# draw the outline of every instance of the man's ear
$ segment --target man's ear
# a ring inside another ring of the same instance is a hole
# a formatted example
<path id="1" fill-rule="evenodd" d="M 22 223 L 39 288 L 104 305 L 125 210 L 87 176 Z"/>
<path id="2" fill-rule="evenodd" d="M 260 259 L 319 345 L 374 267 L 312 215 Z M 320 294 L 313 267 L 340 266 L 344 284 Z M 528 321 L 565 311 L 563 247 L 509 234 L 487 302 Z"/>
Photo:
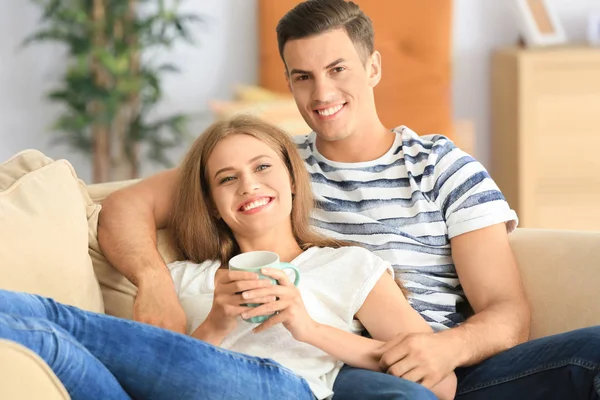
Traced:
<path id="1" fill-rule="evenodd" d="M 367 62 L 367 70 L 369 74 L 369 85 L 374 88 L 380 82 L 382 70 L 381 65 L 381 54 L 375 50 L 369 58 Z"/>

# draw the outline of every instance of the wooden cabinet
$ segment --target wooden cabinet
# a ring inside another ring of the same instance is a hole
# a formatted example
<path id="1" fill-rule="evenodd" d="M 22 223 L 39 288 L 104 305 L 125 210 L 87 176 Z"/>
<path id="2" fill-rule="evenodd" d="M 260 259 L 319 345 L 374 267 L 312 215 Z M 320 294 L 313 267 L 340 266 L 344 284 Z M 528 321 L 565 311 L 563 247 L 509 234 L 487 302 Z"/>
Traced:
<path id="1" fill-rule="evenodd" d="M 518 212 L 521 227 L 559 229 L 600 230 L 600 48 L 581 47 L 576 48 L 526 49 L 507 49 L 496 52 L 492 59 L 492 156 L 491 173 L 505 195 L 511 207 Z"/>

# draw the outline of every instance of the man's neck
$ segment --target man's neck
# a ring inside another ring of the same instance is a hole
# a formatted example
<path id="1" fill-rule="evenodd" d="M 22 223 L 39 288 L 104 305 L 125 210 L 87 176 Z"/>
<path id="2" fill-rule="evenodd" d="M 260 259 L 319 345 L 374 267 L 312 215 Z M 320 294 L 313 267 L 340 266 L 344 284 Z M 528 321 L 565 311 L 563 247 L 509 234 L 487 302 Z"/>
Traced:
<path id="1" fill-rule="evenodd" d="M 363 130 L 354 133 L 347 138 L 335 141 L 328 141 L 320 140 L 317 134 L 316 146 L 320 154 L 329 160 L 336 162 L 349 163 L 368 162 L 379 158 L 388 152 L 395 140 L 395 136 L 379 122 L 375 129 Z"/>

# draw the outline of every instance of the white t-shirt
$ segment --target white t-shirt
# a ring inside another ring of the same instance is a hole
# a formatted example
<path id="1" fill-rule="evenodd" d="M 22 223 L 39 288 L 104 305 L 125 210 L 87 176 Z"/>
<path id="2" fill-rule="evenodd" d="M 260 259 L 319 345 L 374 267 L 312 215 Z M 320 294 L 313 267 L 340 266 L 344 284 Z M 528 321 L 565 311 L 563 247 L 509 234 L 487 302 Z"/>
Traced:
<path id="1" fill-rule="evenodd" d="M 365 249 L 357 247 L 346 247 L 335 249 L 314 247 L 305 251 L 291 262 L 300 270 L 300 281 L 298 287 L 308 313 L 317 322 L 338 328 L 347 332 L 360 333 L 360 325 L 354 321 L 354 316 L 361 307 L 367 296 L 386 269 L 393 276 L 391 265 Z M 315 347 L 295 340 L 289 332 L 280 324 L 260 333 L 255 333 L 251 331 L 257 324 L 245 322 L 240 318 L 237 327 L 225 338 L 220 347 L 254 356 L 271 359 L 290 369 L 307 381 L 316 397 L 322 399 L 331 396 L 334 381 L 343 363 Z M 205 320 L 212 307 L 214 288 L 214 276 L 221 264 L 217 261 L 208 261 L 198 264 L 183 261 L 168 264 L 180 300 L 188 319 L 188 333 L 190 334 Z"/>

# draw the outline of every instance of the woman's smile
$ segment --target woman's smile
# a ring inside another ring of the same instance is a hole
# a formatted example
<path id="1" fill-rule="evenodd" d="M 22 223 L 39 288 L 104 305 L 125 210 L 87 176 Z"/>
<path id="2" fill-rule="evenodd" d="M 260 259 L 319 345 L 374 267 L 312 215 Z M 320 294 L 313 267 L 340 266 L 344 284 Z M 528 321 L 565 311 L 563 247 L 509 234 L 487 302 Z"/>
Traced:
<path id="1" fill-rule="evenodd" d="M 244 214 L 248 215 L 255 214 L 260 212 L 269 206 L 273 201 L 275 197 L 265 196 L 257 196 L 245 201 L 239 208 L 238 206 L 238 211 Z"/>

